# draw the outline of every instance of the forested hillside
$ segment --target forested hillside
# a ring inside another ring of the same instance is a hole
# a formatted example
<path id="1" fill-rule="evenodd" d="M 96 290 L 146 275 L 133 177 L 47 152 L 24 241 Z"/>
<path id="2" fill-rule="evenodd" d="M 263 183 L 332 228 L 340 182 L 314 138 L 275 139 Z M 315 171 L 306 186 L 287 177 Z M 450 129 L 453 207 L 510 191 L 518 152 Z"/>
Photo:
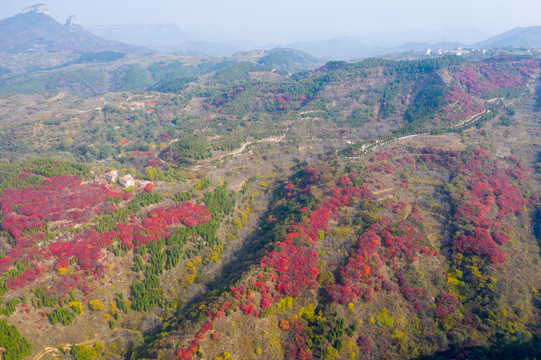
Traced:
<path id="1" fill-rule="evenodd" d="M 141 57 L 109 52 L 83 55 L 59 67 L 3 76 L 0 87 L 0 345 L 5 359 L 318 359 L 539 358 L 541 265 L 539 222 L 541 211 L 540 164 L 539 62 L 538 58 L 508 56 L 475 61 L 453 56 L 415 61 L 369 59 L 359 62 L 330 62 L 311 71 L 301 67 L 314 62 L 301 53 L 279 50 L 257 55 L 240 53 L 238 59 Z"/>

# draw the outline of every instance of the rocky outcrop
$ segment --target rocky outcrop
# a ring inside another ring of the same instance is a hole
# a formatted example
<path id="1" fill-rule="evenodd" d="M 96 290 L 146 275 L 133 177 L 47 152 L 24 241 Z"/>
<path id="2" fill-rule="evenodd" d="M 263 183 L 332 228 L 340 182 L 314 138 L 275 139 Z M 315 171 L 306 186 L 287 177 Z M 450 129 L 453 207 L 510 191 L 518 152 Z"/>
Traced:
<path id="1" fill-rule="evenodd" d="M 65 26 L 69 27 L 70 26 L 78 25 L 78 23 L 76 17 L 73 15 L 71 15 L 67 20 L 65 24 Z"/>
<path id="2" fill-rule="evenodd" d="M 50 13 L 46 5 L 41 3 L 26 8 L 23 10 L 22 10 L 21 14 L 32 12 L 48 15 L 50 15 Z"/>

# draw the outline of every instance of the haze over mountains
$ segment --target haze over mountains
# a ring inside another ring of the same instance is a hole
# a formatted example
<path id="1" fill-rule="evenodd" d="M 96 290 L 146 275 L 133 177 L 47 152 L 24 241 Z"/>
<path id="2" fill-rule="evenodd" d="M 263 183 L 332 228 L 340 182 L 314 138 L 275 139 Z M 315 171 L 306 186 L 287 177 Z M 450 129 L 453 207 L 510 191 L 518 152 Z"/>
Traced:
<path id="1" fill-rule="evenodd" d="M 174 23 L 162 24 L 104 25 L 83 28 L 72 15 L 64 26 L 51 17 L 46 5 L 39 4 L 25 9 L 19 14 L 0 21 L 0 51 L 5 52 L 35 51 L 39 50 L 98 51 L 114 50 L 129 53 L 139 53 L 151 50 L 158 52 L 178 55 L 199 56 L 229 56 L 240 51 L 253 49 L 292 48 L 306 52 L 313 56 L 328 60 L 348 60 L 409 51 L 421 51 L 427 48 L 453 49 L 459 47 L 485 48 L 514 46 L 523 47 L 532 47 L 541 46 L 541 27 L 519 27 L 499 35 L 486 39 L 487 35 L 476 28 L 461 28 L 435 32 L 423 31 L 411 31 L 403 33 L 393 33 L 366 35 L 357 37 L 345 36 L 328 39 L 305 41 L 300 40 L 289 44 L 256 44 L 248 41 L 187 32 L 181 29 Z"/>
<path id="2" fill-rule="evenodd" d="M 477 43 L 474 45 L 477 47 L 506 47 L 510 46 L 521 47 L 537 47 L 541 46 L 541 26 L 534 26 L 530 27 L 518 27 L 511 30 Z"/>
<path id="3" fill-rule="evenodd" d="M 225 39 L 210 35 L 192 33 L 181 30 L 176 24 L 165 24 L 100 25 L 87 27 L 89 31 L 104 38 L 147 47 L 159 52 L 183 55 L 231 55 L 238 51 L 254 49 L 290 48 L 304 51 L 311 55 L 329 60 L 348 60 L 408 51 L 421 51 L 427 48 L 453 49 L 459 47 L 484 48 L 514 46 L 527 47 L 541 46 L 541 27 L 532 27 L 516 28 L 505 33 L 492 37 L 476 28 L 459 28 L 442 31 L 414 31 L 383 33 L 355 36 L 342 36 L 332 38 L 306 41 L 300 40 L 285 44 L 256 44 L 252 42 L 240 39 Z"/>
<path id="4" fill-rule="evenodd" d="M 64 50 L 73 51 L 101 51 L 114 50 L 129 53 L 140 53 L 146 51 L 144 48 L 103 39 L 89 32 L 77 23 L 76 18 L 72 15 L 63 26 L 53 18 L 44 4 L 39 4 L 25 9 L 19 14 L 0 21 L 0 51 L 13 53 L 25 51 L 34 51 L 45 50 L 60 51 Z"/>

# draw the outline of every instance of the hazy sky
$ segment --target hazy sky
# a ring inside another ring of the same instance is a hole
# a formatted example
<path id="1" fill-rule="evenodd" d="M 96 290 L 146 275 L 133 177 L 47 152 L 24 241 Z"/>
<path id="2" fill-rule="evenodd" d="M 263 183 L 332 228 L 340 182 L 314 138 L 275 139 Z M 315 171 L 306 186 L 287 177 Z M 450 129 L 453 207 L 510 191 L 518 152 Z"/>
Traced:
<path id="1" fill-rule="evenodd" d="M 264 42 L 284 43 L 299 40 L 310 40 L 345 35 L 357 36 L 362 34 L 411 30 L 443 30 L 451 28 L 473 27 L 492 35 L 505 31 L 517 26 L 528 26 L 541 25 L 541 0 L 325 0 L 156 0 L 49 0 L 45 2 L 54 18 L 63 24 L 69 15 L 75 15 L 82 26 L 107 24 L 162 23 L 175 22 L 182 30 L 195 30 Z M 24 7 L 36 4 L 40 0 L 0 0 L 0 18 L 10 17 L 20 12 Z"/>

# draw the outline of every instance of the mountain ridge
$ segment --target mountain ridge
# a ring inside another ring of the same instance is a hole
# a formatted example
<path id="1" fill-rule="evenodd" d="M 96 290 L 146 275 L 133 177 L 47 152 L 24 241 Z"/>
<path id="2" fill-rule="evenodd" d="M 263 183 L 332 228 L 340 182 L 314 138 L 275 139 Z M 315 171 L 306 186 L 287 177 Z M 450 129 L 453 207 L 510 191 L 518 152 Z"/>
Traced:
<path id="1" fill-rule="evenodd" d="M 510 46 L 523 47 L 537 47 L 541 46 L 541 26 L 531 26 L 527 27 L 516 27 L 510 30 L 475 44 L 473 46 L 482 47 L 506 47 Z"/>
<path id="2" fill-rule="evenodd" d="M 66 25 L 62 25 L 49 15 L 50 14 L 46 6 L 41 3 L 24 9 L 21 13 L 0 21 L 0 52 L 15 53 L 26 51 L 100 51 L 114 50 L 129 53 L 142 53 L 149 50 L 144 48 L 113 41 L 109 41 L 92 34 L 78 24 L 74 16 L 68 18 Z"/>

